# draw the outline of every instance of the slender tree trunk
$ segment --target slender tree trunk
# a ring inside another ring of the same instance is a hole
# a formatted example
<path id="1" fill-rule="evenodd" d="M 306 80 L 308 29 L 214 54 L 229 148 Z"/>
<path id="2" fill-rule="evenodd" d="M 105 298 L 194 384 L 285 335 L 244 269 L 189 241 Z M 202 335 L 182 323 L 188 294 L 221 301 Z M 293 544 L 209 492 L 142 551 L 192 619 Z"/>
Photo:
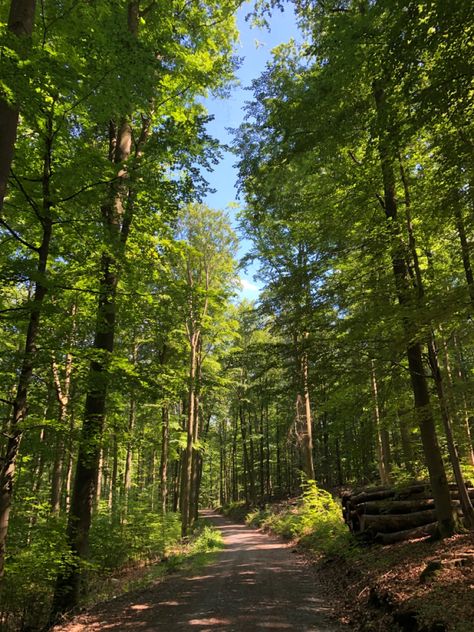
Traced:
<path id="1" fill-rule="evenodd" d="M 463 388 L 461 394 L 463 406 L 464 418 L 464 423 L 470 463 L 474 466 L 474 448 L 470 426 L 469 407 L 465 391 Z M 461 347 L 460 346 L 456 335 L 453 335 L 453 341 L 454 349 L 456 353 L 457 361 L 457 376 L 460 382 L 467 387 L 468 383 L 468 376 L 464 367 L 464 361 Z"/>
<path id="2" fill-rule="evenodd" d="M 173 495 L 172 510 L 175 514 L 177 512 L 180 505 L 180 475 L 181 469 L 182 459 L 177 459 L 174 464 L 173 487 Z"/>
<path id="3" fill-rule="evenodd" d="M 390 254 L 399 304 L 404 312 L 403 323 L 408 343 L 406 352 L 415 404 L 415 410 L 420 432 L 438 518 L 439 532 L 442 537 L 450 536 L 454 533 L 456 525 L 446 474 L 438 441 L 423 361 L 421 343 L 417 340 L 418 334 L 417 328 L 410 314 L 413 303 L 408 273 L 397 215 L 396 185 L 393 163 L 399 151 L 394 145 L 391 131 L 393 126 L 382 82 L 374 82 L 374 94 L 379 132 L 379 154 L 384 191 L 383 206 L 392 238 Z"/>
<path id="4" fill-rule="evenodd" d="M 282 467 L 282 463 L 280 439 L 280 429 L 279 418 L 276 422 L 275 432 L 276 454 L 276 480 L 278 491 L 279 496 L 282 496 L 283 486 Z"/>
<path id="5" fill-rule="evenodd" d="M 431 368 L 437 391 L 441 411 L 441 415 L 446 435 L 448 450 L 455 480 L 458 490 L 461 506 L 466 524 L 470 528 L 474 528 L 474 510 L 469 496 L 461 469 L 458 455 L 453 435 L 451 418 L 445 395 L 442 377 L 438 361 L 437 350 L 433 334 L 428 347 Z"/>
<path id="6" fill-rule="evenodd" d="M 97 511 L 102 495 L 103 488 L 107 486 L 105 484 L 106 482 L 104 472 L 104 461 L 106 461 L 104 454 L 104 447 L 100 447 L 99 458 L 94 489 L 94 493 L 92 507 L 93 511 Z"/>
<path id="7" fill-rule="evenodd" d="M 114 346 L 116 311 L 116 293 L 121 256 L 125 248 L 133 216 L 133 200 L 127 183 L 129 179 L 125 162 L 131 155 L 133 138 L 132 129 L 128 119 L 123 118 L 118 128 L 115 142 L 110 143 L 109 155 L 119 167 L 117 179 L 111 187 L 109 201 L 102 209 L 105 226 L 109 230 L 110 250 L 103 254 L 101 261 L 96 327 L 93 348 L 96 355 L 89 368 L 88 385 L 80 443 L 67 529 L 67 538 L 72 554 L 83 560 L 87 556 L 90 525 L 97 482 L 101 443 L 105 418 L 105 411 L 108 382 L 108 369 Z M 80 569 L 77 565 L 67 565 L 57 578 L 52 610 L 52 620 L 56 619 L 58 615 L 77 606 L 79 602 L 81 583 Z M 139 17 L 139 0 L 130 0 L 128 4 L 128 31 L 133 37 L 137 36 Z M 135 149 L 137 159 L 146 141 L 150 120 L 143 121 L 142 133 Z M 110 124 L 110 137 L 112 142 L 116 125 Z"/>
<path id="8" fill-rule="evenodd" d="M 462 417 L 462 424 L 458 424 L 463 430 L 466 439 L 463 441 L 470 465 L 474 467 L 474 453 L 469 424 L 469 417 L 466 398 L 464 393 L 462 393 L 461 401 Z M 449 351 L 447 341 L 443 338 L 442 338 L 443 352 L 443 366 L 448 379 L 450 393 L 449 402 L 451 411 L 456 415 L 457 403 L 457 399 L 454 393 L 454 382 L 449 355 Z M 442 337 L 442 327 L 439 326 L 440 333 Z"/>
<path id="9" fill-rule="evenodd" d="M 57 400 L 59 405 L 59 430 L 57 434 L 55 450 L 55 456 L 53 464 L 51 491 L 51 512 L 56 515 L 60 512 L 62 482 L 65 451 L 65 435 L 69 426 L 68 421 L 68 412 L 70 388 L 73 363 L 73 357 L 70 349 L 72 345 L 75 333 L 76 325 L 77 304 L 75 301 L 71 308 L 71 331 L 68 337 L 68 350 L 65 357 L 64 368 L 64 382 L 62 385 L 59 373 L 59 369 L 54 359 L 52 361 L 52 369 Z"/>
<path id="10" fill-rule="evenodd" d="M 400 434 L 402 449 L 403 457 L 403 461 L 408 472 L 412 475 L 414 475 L 413 458 L 413 451 L 411 442 L 409 434 L 409 430 L 407 422 L 403 417 L 398 410 L 396 412 Z"/>
<path id="11" fill-rule="evenodd" d="M 461 253 L 467 286 L 468 286 L 469 294 L 472 303 L 474 306 L 474 277 L 471 264 L 470 255 L 470 249 L 466 233 L 463 215 L 462 214 L 462 209 L 455 203 L 454 212 L 455 220 L 461 247 Z"/>
<path id="12" fill-rule="evenodd" d="M 234 415 L 232 421 L 232 440 L 231 463 L 231 474 L 232 478 L 231 485 L 231 497 L 233 501 L 238 500 L 238 480 L 236 463 L 237 453 L 237 415 Z"/>
<path id="13" fill-rule="evenodd" d="M 371 383 L 374 411 L 373 413 L 375 429 L 377 459 L 380 481 L 384 485 L 389 484 L 390 480 L 389 464 L 386 461 L 386 454 L 384 450 L 382 436 L 379 401 L 378 396 L 378 387 L 375 370 L 375 364 L 373 360 L 371 362 Z"/>
<path id="14" fill-rule="evenodd" d="M 12 163 L 19 119 L 20 104 L 10 103 L 5 94 L 0 89 L 0 215 L 3 208 L 4 200 L 6 194 L 7 184 Z M 8 20 L 7 25 L 7 29 L 20 40 L 31 37 L 33 31 L 36 5 L 36 0 L 11 0 Z"/>
<path id="15" fill-rule="evenodd" d="M 136 403 L 133 391 L 130 398 L 128 421 L 128 432 L 126 456 L 125 462 L 124 483 L 124 505 L 123 510 L 125 516 L 128 512 L 128 507 L 130 492 L 132 485 L 133 450 L 133 434 L 135 426 L 136 416 Z"/>
<path id="16" fill-rule="evenodd" d="M 261 407 L 259 421 L 259 432 L 260 436 L 259 441 L 259 473 L 260 499 L 263 499 L 265 495 L 265 447 L 264 424 L 264 408 L 262 404 Z"/>
<path id="17" fill-rule="evenodd" d="M 193 463 L 194 426 L 195 420 L 195 392 L 197 353 L 197 349 L 200 335 L 196 332 L 190 336 L 190 356 L 189 361 L 188 394 L 187 419 L 186 429 L 187 437 L 186 447 L 183 451 L 181 477 L 180 505 L 182 536 L 188 535 L 190 524 L 191 494 Z"/>
<path id="18" fill-rule="evenodd" d="M 302 380 L 305 408 L 305 425 L 303 439 L 303 460 L 305 473 L 308 479 L 314 480 L 315 476 L 314 470 L 313 455 L 312 421 L 311 407 L 309 391 L 308 357 L 307 351 L 303 351 L 301 362 Z"/>
<path id="19" fill-rule="evenodd" d="M 47 292 L 46 283 L 46 273 L 52 235 L 51 202 L 50 184 L 51 172 L 52 142 L 52 121 L 50 117 L 48 124 L 43 162 L 43 176 L 42 183 L 43 193 L 42 208 L 38 210 L 42 231 L 41 245 L 36 250 L 38 256 L 36 270 L 36 278 L 22 361 L 15 397 L 13 401 L 12 412 L 8 429 L 8 437 L 0 471 L 0 578 L 3 576 L 8 528 L 13 492 L 16 463 L 22 436 L 21 425 L 27 414 L 27 398 L 37 354 L 36 344 L 40 327 L 40 317 L 44 298 Z"/>
<path id="20" fill-rule="evenodd" d="M 73 452 L 73 437 L 75 422 L 74 410 L 72 408 L 70 412 L 69 433 L 69 437 L 67 447 L 67 462 L 65 479 L 63 485 L 64 489 L 63 494 L 65 501 L 64 507 L 68 512 L 70 507 L 72 484 L 73 466 L 74 457 Z"/>
<path id="21" fill-rule="evenodd" d="M 253 437 L 252 418 L 249 410 L 248 419 L 248 426 L 247 424 L 248 432 L 247 436 L 248 438 L 248 477 L 250 489 L 250 501 L 252 505 L 256 505 L 256 497 L 255 464 L 255 454 Z M 245 424 L 245 417 L 244 422 Z"/>
<path id="22" fill-rule="evenodd" d="M 247 436 L 245 419 L 245 415 L 242 402 L 239 405 L 239 415 L 240 427 L 242 442 L 243 466 L 243 482 L 245 497 L 246 504 L 249 505 L 251 504 L 251 499 L 253 496 L 249 488 L 250 473 L 249 470 L 249 461 L 247 441 Z"/>
<path id="23" fill-rule="evenodd" d="M 114 526 L 120 521 L 118 494 L 118 464 L 119 460 L 118 447 L 118 441 L 117 430 L 114 426 L 113 430 L 112 445 L 112 471 L 110 480 L 109 497 L 109 506 L 111 517 L 111 522 Z"/>
<path id="24" fill-rule="evenodd" d="M 168 464 L 169 442 L 169 409 L 167 405 L 162 406 L 162 426 L 161 447 L 160 470 L 160 484 L 161 506 L 163 516 L 167 511 L 168 483 L 167 481 L 168 475 Z"/>
<path id="25" fill-rule="evenodd" d="M 265 463 L 265 476 L 266 482 L 265 486 L 267 499 L 271 501 L 272 493 L 272 482 L 271 478 L 270 455 L 270 428 L 269 419 L 268 402 L 265 405 L 265 456 L 266 454 Z"/>
<path id="26" fill-rule="evenodd" d="M 200 410 L 199 397 L 197 393 L 200 380 L 200 375 L 197 381 L 196 390 L 194 410 L 195 411 L 194 430 L 193 442 L 192 465 L 191 487 L 190 504 L 190 527 L 198 518 L 199 491 L 200 483 L 200 476 L 202 464 L 201 454 L 193 447 L 197 445 L 200 434 Z M 200 360 L 198 361 L 199 367 L 197 373 L 200 374 Z"/>
<path id="27" fill-rule="evenodd" d="M 342 463 L 340 447 L 340 441 L 338 437 L 337 437 L 335 441 L 336 460 L 337 464 L 337 477 L 338 485 L 341 486 L 344 484 L 344 479 L 342 467 Z"/>

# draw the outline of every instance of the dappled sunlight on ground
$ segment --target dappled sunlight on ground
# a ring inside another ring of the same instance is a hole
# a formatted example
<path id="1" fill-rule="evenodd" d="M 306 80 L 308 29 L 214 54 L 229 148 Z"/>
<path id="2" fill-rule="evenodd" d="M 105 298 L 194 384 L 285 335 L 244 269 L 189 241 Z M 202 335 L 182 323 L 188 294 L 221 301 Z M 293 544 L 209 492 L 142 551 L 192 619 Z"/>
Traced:
<path id="1" fill-rule="evenodd" d="M 258 630 L 283 630 L 325 632 L 336 632 L 341 628 L 327 618 L 328 604 L 316 595 L 312 571 L 290 551 L 289 545 L 244 525 L 232 524 L 217 514 L 208 511 L 203 514 L 221 531 L 225 546 L 214 562 L 208 565 L 204 572 L 186 577 L 181 574 L 171 577 L 164 582 L 137 595 L 129 594 L 101 605 L 69 626 L 56 628 L 56 632 L 83 632 L 101 630 L 120 632 L 135 630 L 150 632 L 157 630 L 165 632 L 188 629 L 204 631 L 220 630 L 242 632 Z"/>

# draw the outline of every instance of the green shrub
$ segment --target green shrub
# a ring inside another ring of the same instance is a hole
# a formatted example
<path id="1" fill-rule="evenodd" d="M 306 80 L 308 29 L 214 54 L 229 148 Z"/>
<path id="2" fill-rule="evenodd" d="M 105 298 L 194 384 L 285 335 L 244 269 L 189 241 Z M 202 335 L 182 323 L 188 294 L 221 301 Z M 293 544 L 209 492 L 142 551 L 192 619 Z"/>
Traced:
<path id="1" fill-rule="evenodd" d="M 222 507 L 222 513 L 232 519 L 237 521 L 244 520 L 248 511 L 248 507 L 245 501 L 234 501 Z"/>
<path id="2" fill-rule="evenodd" d="M 301 544 L 319 553 L 330 555 L 348 556 L 352 554 L 354 541 L 343 520 L 341 508 L 337 501 L 327 492 L 318 488 L 313 480 L 303 485 L 304 491 L 297 506 L 287 506 L 273 514 L 269 509 L 251 511 L 247 516 L 246 523 L 256 526 L 262 526 L 270 529 L 279 535 L 287 539 L 298 539 Z"/>
<path id="3" fill-rule="evenodd" d="M 192 552 L 212 552 L 223 547 L 223 541 L 221 533 L 208 525 L 204 525 L 200 530 L 192 545 Z"/>
<path id="4" fill-rule="evenodd" d="M 68 564 L 73 564 L 73 559 L 66 543 L 66 516 L 51 516 L 48 503 L 42 504 L 31 502 L 13 516 L 8 545 L 8 554 L 0 598 L 0 629 L 7 630 L 39 629 L 47 620 L 57 574 Z M 176 544 L 180 538 L 180 522 L 178 513 L 163 515 L 151 512 L 144 503 L 137 502 L 131 505 L 125 520 L 121 524 L 118 519 L 114 521 L 104 506 L 94 517 L 90 535 L 90 557 L 82 566 L 86 569 L 90 590 L 95 593 L 106 575 L 127 565 L 142 561 L 152 561 L 164 556 L 168 548 Z"/>
<path id="5" fill-rule="evenodd" d="M 137 504 L 132 505 L 122 523 L 112 524 L 110 514 L 102 513 L 96 516 L 91 529 L 90 538 L 90 559 L 93 566 L 100 572 L 113 570 L 122 567 L 127 564 L 139 561 L 155 560 L 165 555 L 167 547 L 176 543 L 180 537 L 180 524 L 179 515 L 171 513 L 164 516 L 150 511 Z"/>
<path id="6" fill-rule="evenodd" d="M 2 630 L 34 629 L 38 621 L 46 620 L 57 574 L 62 570 L 67 562 L 72 563 L 72 557 L 67 547 L 65 535 L 65 520 L 50 516 L 48 508 L 36 505 L 35 525 L 27 542 L 15 541 L 14 537 L 10 538 L 0 601 Z M 19 535 L 23 535 L 20 522 L 18 515 L 14 523 L 20 527 Z"/>
<path id="7" fill-rule="evenodd" d="M 270 512 L 267 508 L 263 509 L 258 509 L 258 508 L 246 514 L 245 520 L 247 524 L 254 527 L 261 527 L 270 516 Z"/>

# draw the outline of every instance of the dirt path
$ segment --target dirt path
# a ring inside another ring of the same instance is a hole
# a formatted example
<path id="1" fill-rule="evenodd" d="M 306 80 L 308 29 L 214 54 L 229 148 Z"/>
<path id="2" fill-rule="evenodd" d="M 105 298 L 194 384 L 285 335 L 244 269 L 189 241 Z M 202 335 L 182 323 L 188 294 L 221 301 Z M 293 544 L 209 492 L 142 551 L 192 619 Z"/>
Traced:
<path id="1" fill-rule="evenodd" d="M 328 617 L 330 609 L 323 599 L 317 595 L 312 571 L 285 543 L 244 525 L 232 523 L 210 510 L 202 513 L 223 534 L 225 547 L 218 557 L 198 575 L 174 577 L 150 589 L 127 595 L 113 601 L 102 604 L 65 627 L 55 628 L 55 632 L 81 632 L 103 630 L 114 632 L 135 630 L 139 632 L 191 630 L 215 632 L 219 630 L 242 632 L 258 630 L 289 630 L 303 632 L 339 632 L 340 627 Z"/>

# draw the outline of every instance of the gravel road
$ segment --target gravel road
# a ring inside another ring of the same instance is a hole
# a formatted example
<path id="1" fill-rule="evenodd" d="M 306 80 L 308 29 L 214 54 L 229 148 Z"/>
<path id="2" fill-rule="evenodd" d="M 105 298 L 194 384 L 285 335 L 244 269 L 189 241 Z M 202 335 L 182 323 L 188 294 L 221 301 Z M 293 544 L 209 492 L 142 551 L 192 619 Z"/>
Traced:
<path id="1" fill-rule="evenodd" d="M 234 523 L 211 511 L 201 512 L 223 534 L 224 548 L 213 562 L 198 574 L 189 576 L 177 575 L 149 589 L 129 594 L 96 607 L 86 615 L 82 615 L 66 626 L 56 627 L 54 632 L 95 632 L 99 630 L 114 632 L 150 632 L 155 631 L 170 632 L 186 630 L 200 632 L 213 632 L 222 631 L 248 632 L 260 630 L 288 630 L 302 632 L 339 632 L 342 628 L 329 618 L 330 606 L 317 593 L 313 570 L 299 555 L 295 555 L 292 548 L 278 539 L 246 526 Z"/>

